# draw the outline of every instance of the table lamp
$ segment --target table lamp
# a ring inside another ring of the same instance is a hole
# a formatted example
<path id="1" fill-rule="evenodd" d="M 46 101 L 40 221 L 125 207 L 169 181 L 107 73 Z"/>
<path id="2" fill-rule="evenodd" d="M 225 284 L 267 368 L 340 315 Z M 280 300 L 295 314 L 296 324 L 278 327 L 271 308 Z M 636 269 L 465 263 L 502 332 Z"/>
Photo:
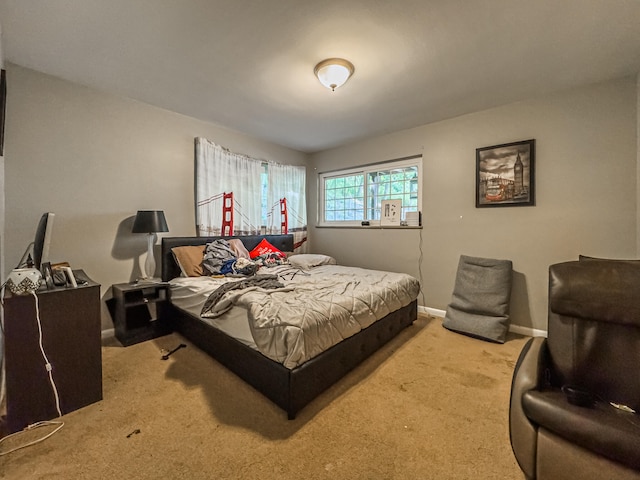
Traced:
<path id="1" fill-rule="evenodd" d="M 156 263 L 154 257 L 153 249 L 155 241 L 155 232 L 169 232 L 164 213 L 162 210 L 139 210 L 136 215 L 131 233 L 148 233 L 148 250 L 145 262 L 145 274 L 144 279 L 148 279 L 153 278 L 155 271 Z"/>

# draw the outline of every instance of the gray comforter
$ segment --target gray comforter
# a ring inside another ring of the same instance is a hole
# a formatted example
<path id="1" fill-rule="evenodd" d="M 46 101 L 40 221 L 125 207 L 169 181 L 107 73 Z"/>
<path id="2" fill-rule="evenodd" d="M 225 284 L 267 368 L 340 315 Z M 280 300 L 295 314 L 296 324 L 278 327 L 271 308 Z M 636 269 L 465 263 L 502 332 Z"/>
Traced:
<path id="1" fill-rule="evenodd" d="M 268 289 L 283 288 L 284 286 L 278 279 L 278 275 L 264 275 L 260 274 L 225 283 L 221 285 L 209 295 L 201 311 L 200 316 L 207 318 L 215 318 L 225 312 L 233 306 L 228 297 L 224 302 L 225 294 L 234 290 L 242 290 L 244 294 L 250 289 Z"/>
<path id="2" fill-rule="evenodd" d="M 289 368 L 294 368 L 394 311 L 410 303 L 417 298 L 420 286 L 418 280 L 406 274 L 368 270 L 359 268 L 330 265 L 319 266 L 304 272 L 284 265 L 267 269 L 268 273 L 277 275 L 284 288 L 269 289 L 254 285 L 244 289 L 231 289 L 222 295 L 219 303 L 221 313 L 234 305 L 247 309 L 250 326 L 257 347 L 265 355 Z"/>

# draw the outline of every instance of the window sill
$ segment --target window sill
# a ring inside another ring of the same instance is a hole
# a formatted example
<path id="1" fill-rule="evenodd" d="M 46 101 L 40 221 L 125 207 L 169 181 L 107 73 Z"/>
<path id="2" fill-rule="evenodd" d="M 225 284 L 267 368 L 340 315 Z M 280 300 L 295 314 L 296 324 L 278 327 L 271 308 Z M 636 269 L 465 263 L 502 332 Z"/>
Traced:
<path id="1" fill-rule="evenodd" d="M 364 229 L 381 230 L 385 229 L 402 230 L 415 230 L 422 229 L 422 226 L 392 226 L 370 225 L 366 226 L 360 225 L 316 225 L 315 228 L 325 228 L 350 229 Z"/>

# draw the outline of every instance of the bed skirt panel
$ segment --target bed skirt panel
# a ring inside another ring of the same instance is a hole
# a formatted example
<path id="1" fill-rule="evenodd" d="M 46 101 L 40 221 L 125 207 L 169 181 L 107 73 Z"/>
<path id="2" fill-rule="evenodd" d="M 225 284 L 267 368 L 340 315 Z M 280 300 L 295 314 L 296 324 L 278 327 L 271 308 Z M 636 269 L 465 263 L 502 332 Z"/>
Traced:
<path id="1" fill-rule="evenodd" d="M 334 384 L 416 320 L 417 316 L 417 300 L 390 314 L 353 336 L 346 339 L 314 358 L 291 370 L 278 363 L 176 307 L 169 305 L 165 314 L 177 332 L 226 367 L 285 411 L 289 419 L 294 419 L 297 413 L 325 390 Z"/>

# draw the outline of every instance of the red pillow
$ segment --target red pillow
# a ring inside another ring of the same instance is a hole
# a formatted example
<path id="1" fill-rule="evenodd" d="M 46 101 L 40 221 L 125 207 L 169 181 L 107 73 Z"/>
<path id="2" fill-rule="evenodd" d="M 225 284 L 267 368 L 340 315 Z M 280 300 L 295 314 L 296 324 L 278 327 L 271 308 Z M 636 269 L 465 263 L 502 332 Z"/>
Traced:
<path id="1" fill-rule="evenodd" d="M 249 253 L 250 258 L 253 259 L 261 255 L 269 254 L 273 253 L 278 254 L 281 256 L 285 256 L 285 254 L 271 244 L 265 239 L 261 239 L 263 240 L 252 250 Z"/>

